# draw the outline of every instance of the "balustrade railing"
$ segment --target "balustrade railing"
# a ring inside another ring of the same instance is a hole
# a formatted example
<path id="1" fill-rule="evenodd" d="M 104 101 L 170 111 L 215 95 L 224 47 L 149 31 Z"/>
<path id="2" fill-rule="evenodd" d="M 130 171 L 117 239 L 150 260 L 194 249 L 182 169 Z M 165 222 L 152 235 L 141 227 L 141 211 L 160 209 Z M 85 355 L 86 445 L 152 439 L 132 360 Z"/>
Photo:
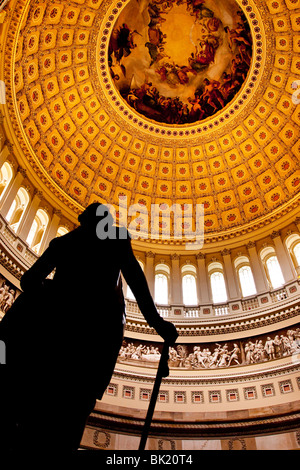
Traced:
<path id="1" fill-rule="evenodd" d="M 225 305 L 221 306 L 213 306 L 213 311 L 216 316 L 228 315 L 230 311 L 229 307 L 228 305 Z"/>
<path id="2" fill-rule="evenodd" d="M 199 321 L 206 319 L 233 316 L 244 315 L 248 313 L 253 314 L 272 309 L 281 304 L 283 305 L 300 300 L 300 280 L 295 280 L 286 285 L 282 288 L 273 291 L 269 291 L 247 299 L 239 299 L 223 304 L 212 304 L 196 306 L 176 305 L 157 305 L 158 313 L 164 318 L 170 318 L 174 321 L 179 320 L 187 320 L 199 319 Z M 143 317 L 136 302 L 131 300 L 126 300 L 126 306 L 127 316 L 131 316 L 137 318 L 143 318 Z"/>
<path id="3" fill-rule="evenodd" d="M 7 248 L 8 248 L 11 253 L 13 258 L 17 258 L 21 265 L 27 269 L 37 260 L 39 256 L 30 249 L 27 243 L 22 240 L 14 231 L 8 224 L 6 220 L 0 215 L 0 239 Z"/>
<path id="4" fill-rule="evenodd" d="M 189 318 L 199 318 L 201 313 L 201 312 L 200 308 L 185 308 L 184 311 L 184 317 Z"/>
<path id="5" fill-rule="evenodd" d="M 281 288 L 283 289 L 278 290 L 275 292 L 271 292 L 270 295 L 273 303 L 278 302 L 284 300 L 288 298 L 288 294 L 286 289 L 285 288 Z"/>
<path id="6" fill-rule="evenodd" d="M 161 316 L 161 317 L 165 318 L 170 316 L 171 314 L 171 308 L 169 307 L 164 307 L 158 306 L 158 311 Z"/>
<path id="7" fill-rule="evenodd" d="M 243 300 L 241 302 L 243 312 L 244 311 L 248 311 L 256 309 L 259 307 L 259 302 L 257 297 L 254 298 Z"/>

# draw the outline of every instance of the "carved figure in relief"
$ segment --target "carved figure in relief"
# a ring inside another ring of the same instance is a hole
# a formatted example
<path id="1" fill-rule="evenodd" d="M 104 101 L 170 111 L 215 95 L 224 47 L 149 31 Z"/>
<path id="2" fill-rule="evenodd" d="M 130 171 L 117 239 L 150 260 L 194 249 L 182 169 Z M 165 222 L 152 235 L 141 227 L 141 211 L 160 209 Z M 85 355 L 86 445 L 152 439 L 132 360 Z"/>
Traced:
<path id="1" fill-rule="evenodd" d="M 259 340 L 258 342 L 257 340 L 254 346 L 253 357 L 253 362 L 255 363 L 260 362 L 266 359 L 266 354 L 262 340 Z"/>
<path id="2" fill-rule="evenodd" d="M 254 344 L 250 341 L 247 343 L 246 344 L 244 350 L 245 350 L 246 362 L 248 364 L 253 363 L 254 361 L 253 355 L 254 349 Z"/>
<path id="3" fill-rule="evenodd" d="M 5 303 L 5 298 L 9 290 L 9 286 L 5 283 L 4 284 L 0 289 L 0 309 L 3 309 L 3 307 Z"/>
<path id="4" fill-rule="evenodd" d="M 275 359 L 275 353 L 274 340 L 272 340 L 269 336 L 265 344 L 265 348 L 264 348 L 267 354 L 269 359 Z"/>
<path id="5" fill-rule="evenodd" d="M 220 353 L 220 348 L 218 347 L 219 348 L 215 348 L 213 354 L 212 354 L 210 363 L 209 367 L 215 367 L 217 366 Z"/>
<path id="6" fill-rule="evenodd" d="M 223 348 L 220 351 L 220 358 L 218 363 L 218 367 L 226 367 L 228 362 L 228 360 L 230 356 L 228 352 L 228 347 L 226 343 Z"/>
<path id="7" fill-rule="evenodd" d="M 228 365 L 229 367 L 231 364 L 233 360 L 235 364 L 240 364 L 239 359 L 240 349 L 236 343 L 234 344 L 234 348 L 230 353 L 230 357 Z"/>
<path id="8" fill-rule="evenodd" d="M 170 363 L 176 363 L 178 360 L 180 356 L 178 354 L 175 348 L 174 347 L 170 347 L 169 352 L 169 359 Z"/>
<path id="9" fill-rule="evenodd" d="M 13 305 L 15 298 L 15 290 L 11 289 L 6 293 L 6 294 L 4 298 L 3 304 L 4 304 L 2 308 L 4 312 L 7 312 L 9 308 Z"/>

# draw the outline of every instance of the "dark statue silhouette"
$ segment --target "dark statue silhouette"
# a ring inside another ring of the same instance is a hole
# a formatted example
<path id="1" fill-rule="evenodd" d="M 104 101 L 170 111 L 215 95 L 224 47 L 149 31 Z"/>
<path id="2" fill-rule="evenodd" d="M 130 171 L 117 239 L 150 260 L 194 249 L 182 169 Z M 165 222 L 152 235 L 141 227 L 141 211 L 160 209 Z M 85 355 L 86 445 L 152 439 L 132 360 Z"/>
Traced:
<path id="1" fill-rule="evenodd" d="M 96 203 L 90 205 L 78 218 L 80 226 L 68 234 L 52 240 L 44 253 L 21 278 L 22 293 L 0 323 L 0 339 L 6 343 L 6 365 L 0 366 L 1 381 L 0 392 L 0 450 L 50 450 L 69 451 L 76 450 L 79 446 L 87 418 L 94 408 L 96 400 L 101 398 L 110 381 L 122 342 L 125 323 L 125 307 L 120 280 L 120 272 L 130 287 L 145 318 L 150 326 L 155 328 L 158 334 L 171 344 L 175 342 L 178 334 L 173 324 L 162 319 L 158 313 L 150 293 L 145 276 L 132 251 L 129 234 L 125 228 L 113 227 L 113 220 L 106 206 Z M 45 279 L 55 269 L 53 280 Z M 108 233 L 114 233 L 114 237 L 107 237 Z M 101 233 L 95 231 L 101 227 Z"/>

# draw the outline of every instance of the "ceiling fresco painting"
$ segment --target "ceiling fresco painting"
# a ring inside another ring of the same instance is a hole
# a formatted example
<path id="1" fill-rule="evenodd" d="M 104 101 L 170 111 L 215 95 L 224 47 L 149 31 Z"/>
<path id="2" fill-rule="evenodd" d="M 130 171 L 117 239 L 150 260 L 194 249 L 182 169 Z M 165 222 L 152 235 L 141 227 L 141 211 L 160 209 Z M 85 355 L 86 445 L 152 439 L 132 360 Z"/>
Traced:
<path id="1" fill-rule="evenodd" d="M 131 0 L 119 17 L 114 27 L 109 43 L 109 62 L 112 77 L 119 92 L 131 107 L 143 115 L 155 121 L 170 124 L 185 124 L 200 121 L 214 114 L 232 100 L 246 78 L 250 67 L 252 52 L 252 39 L 248 22 L 242 11 L 234 1 L 221 2 L 220 0 L 159 0 L 147 1 Z"/>

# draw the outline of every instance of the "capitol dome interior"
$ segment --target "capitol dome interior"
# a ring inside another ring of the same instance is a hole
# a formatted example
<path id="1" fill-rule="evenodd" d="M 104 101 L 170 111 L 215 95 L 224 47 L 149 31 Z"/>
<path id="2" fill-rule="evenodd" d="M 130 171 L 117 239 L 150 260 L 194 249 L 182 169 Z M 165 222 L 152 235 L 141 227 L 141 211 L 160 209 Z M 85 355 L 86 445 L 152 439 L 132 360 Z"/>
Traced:
<path id="1" fill-rule="evenodd" d="M 151 450 L 295 450 L 300 448 L 300 335 L 299 319 L 300 283 L 300 138 L 300 0 L 68 0 L 1 0 L 0 11 L 0 319 L 21 292 L 20 279 L 56 237 L 62 236 L 78 226 L 78 215 L 93 202 L 108 203 L 117 223 L 132 232 L 132 248 L 143 270 L 161 317 L 174 323 L 180 335 L 169 353 L 169 376 L 162 379 L 146 449 Z M 122 346 L 110 384 L 89 417 L 81 443 L 81 450 L 138 450 L 164 340 L 146 322 L 126 281 L 122 282 L 126 304 L 126 327 Z M 36 426 L 37 434 L 48 419 L 44 409 Z M 106 356 L 99 344 L 99 371 Z M 59 423 L 68 432 L 68 422 Z"/>

